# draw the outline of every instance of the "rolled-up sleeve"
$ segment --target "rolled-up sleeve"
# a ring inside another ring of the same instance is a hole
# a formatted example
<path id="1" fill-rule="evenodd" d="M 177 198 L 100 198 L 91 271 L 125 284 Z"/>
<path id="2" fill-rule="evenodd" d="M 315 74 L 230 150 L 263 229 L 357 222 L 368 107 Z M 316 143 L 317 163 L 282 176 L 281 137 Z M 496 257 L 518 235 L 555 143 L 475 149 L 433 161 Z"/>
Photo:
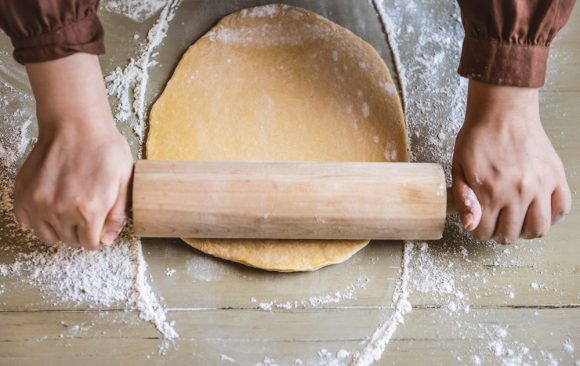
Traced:
<path id="1" fill-rule="evenodd" d="M 539 87 L 544 84 L 549 48 L 552 41 L 558 32 L 566 24 L 576 0 L 459 0 L 465 34 L 458 74 L 468 78 L 488 83 L 503 85 L 526 87 Z"/>
<path id="2" fill-rule="evenodd" d="M 103 54 L 105 50 L 103 41 L 104 31 L 97 15 L 99 0 L 0 0 L 0 26 L 9 36 L 14 47 L 14 57 L 18 62 L 23 64 L 53 60 L 79 52 L 94 54 Z"/>

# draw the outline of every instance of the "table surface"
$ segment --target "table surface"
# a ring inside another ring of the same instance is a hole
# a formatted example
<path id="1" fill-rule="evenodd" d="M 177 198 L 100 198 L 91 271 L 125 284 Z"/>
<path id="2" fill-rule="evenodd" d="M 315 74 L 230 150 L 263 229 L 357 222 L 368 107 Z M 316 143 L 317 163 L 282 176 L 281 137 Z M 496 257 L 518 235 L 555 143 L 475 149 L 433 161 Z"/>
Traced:
<path id="1" fill-rule="evenodd" d="M 333 364 L 325 356 L 325 350 L 333 354 L 342 349 L 352 352 L 360 349 L 369 335 L 393 313 L 393 292 L 399 279 L 403 242 L 374 242 L 344 264 L 332 266 L 310 273 L 283 274 L 260 271 L 208 257 L 192 249 L 179 240 L 143 240 L 143 246 L 152 288 L 162 297 L 168 314 L 180 336 L 160 355 L 161 336 L 152 324 L 138 319 L 138 312 L 125 310 L 123 304 L 103 307 L 58 302 L 11 277 L 0 277 L 0 283 L 11 290 L 0 294 L 0 365 L 56 364 L 65 365 L 136 364 L 294 364 L 298 358 L 306 364 Z M 569 345 L 580 347 L 579 219 L 580 155 L 580 12 L 576 9 L 566 29 L 553 44 L 551 60 L 548 82 L 541 92 L 542 116 L 546 129 L 565 164 L 574 200 L 573 211 L 565 223 L 554 228 L 548 237 L 510 247 L 508 251 L 492 245 L 469 245 L 467 258 L 454 242 L 455 229 L 448 228 L 444 240 L 428 245 L 433 258 L 446 258 L 454 267 L 454 286 L 468 299 L 469 311 L 465 311 L 465 301 L 442 294 L 413 291 L 409 299 L 413 307 L 393 336 L 379 364 L 453 364 L 466 362 L 494 364 L 515 360 L 513 364 L 579 364 L 580 354 Z M 158 96 L 183 51 L 222 16 L 239 9 L 267 1 L 206 1 L 183 1 L 170 25 L 165 42 L 159 47 L 158 64 L 151 70 L 146 99 L 149 104 Z M 394 71 L 383 23 L 372 4 L 366 1 L 335 0 L 313 1 L 288 1 L 309 8 L 350 29 L 373 45 Z M 107 34 L 108 55 L 101 58 L 105 75 L 137 53 L 138 43 L 133 38 L 134 33 L 144 37 L 155 20 L 155 16 L 140 23 L 103 10 L 101 14 Z M 3 35 L 0 39 L 0 77 L 4 82 L 2 92 L 9 85 L 24 94 L 20 105 L 0 107 L 8 114 L 19 108 L 32 111 L 33 105 L 23 68 L 11 61 L 8 41 Z M 308 303 L 312 299 L 337 293 L 348 294 L 335 302 Z M 121 129 L 137 152 L 139 144 L 127 124 L 119 124 Z M 208 278 L 190 271 L 194 262 L 213 271 Z M 3 251 L 0 255 L 0 263 L 9 263 L 15 253 Z M 270 312 L 260 308 L 259 303 L 274 304 Z M 454 311 L 453 304 L 462 304 L 463 312 Z M 446 10 L 435 5 L 433 9 L 444 15 Z M 80 331 L 71 332 L 71 325 L 79 325 Z M 166 273 L 167 268 L 176 270 L 170 277 Z M 300 306 L 283 306 L 296 301 Z M 484 282 L 476 277 L 486 274 Z M 15 123 L 25 123 L 25 117 Z M 499 334 L 489 334 L 495 328 Z"/>

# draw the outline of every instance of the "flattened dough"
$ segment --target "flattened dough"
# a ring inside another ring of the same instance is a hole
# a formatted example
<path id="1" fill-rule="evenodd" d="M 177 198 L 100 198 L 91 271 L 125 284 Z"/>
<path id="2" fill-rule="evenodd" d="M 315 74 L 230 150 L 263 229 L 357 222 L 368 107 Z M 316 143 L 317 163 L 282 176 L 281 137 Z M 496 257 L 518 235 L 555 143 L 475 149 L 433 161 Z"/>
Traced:
<path id="1" fill-rule="evenodd" d="M 406 132 L 399 98 L 386 65 L 371 46 L 344 28 L 304 9 L 282 5 L 268 5 L 240 11 L 224 18 L 208 33 L 192 45 L 183 56 L 165 89 L 152 108 L 146 149 L 148 158 L 162 160 L 293 160 L 328 161 L 404 161 L 408 160 Z M 213 256 L 272 271 L 308 271 L 344 261 L 366 245 L 369 241 L 219 240 L 184 239 L 189 245 Z"/>

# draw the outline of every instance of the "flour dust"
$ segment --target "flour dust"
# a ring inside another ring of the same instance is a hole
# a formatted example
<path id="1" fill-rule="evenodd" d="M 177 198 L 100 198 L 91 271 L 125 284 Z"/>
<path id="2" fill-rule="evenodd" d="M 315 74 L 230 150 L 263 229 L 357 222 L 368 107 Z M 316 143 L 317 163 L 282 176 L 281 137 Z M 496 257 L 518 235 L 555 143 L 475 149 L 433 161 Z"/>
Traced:
<path id="1" fill-rule="evenodd" d="M 166 311 L 148 282 L 147 265 L 143 256 L 141 242 L 129 234 L 130 229 L 126 229 L 119 239 L 112 245 L 99 251 L 93 252 L 71 248 L 64 245 L 44 246 L 29 232 L 20 228 L 13 214 L 13 184 L 18 167 L 35 143 L 37 132 L 33 98 L 30 93 L 12 85 L 22 83 L 21 70 L 3 50 L 0 55 L 9 67 L 0 68 L 2 75 L 0 79 L 0 129 L 2 133 L 0 140 L 0 241 L 4 244 L 0 249 L 4 258 L 12 259 L 0 264 L 0 298 L 23 285 L 29 285 L 39 290 L 42 302 L 57 306 L 61 305 L 97 308 L 122 306 L 128 311 L 136 310 L 140 318 L 154 324 L 164 339 L 170 340 L 178 336 L 172 324 L 166 320 Z M 132 85 L 136 96 L 134 107 L 140 124 L 134 128 L 143 135 L 144 127 L 144 93 L 147 83 L 147 70 L 151 65 L 151 53 L 162 41 L 178 1 L 164 2 L 158 19 L 149 33 L 146 43 L 141 47 L 142 53 L 135 62 L 139 74 Z M 144 1 L 109 1 L 105 5 L 112 9 L 121 4 L 127 4 L 133 8 Z"/>

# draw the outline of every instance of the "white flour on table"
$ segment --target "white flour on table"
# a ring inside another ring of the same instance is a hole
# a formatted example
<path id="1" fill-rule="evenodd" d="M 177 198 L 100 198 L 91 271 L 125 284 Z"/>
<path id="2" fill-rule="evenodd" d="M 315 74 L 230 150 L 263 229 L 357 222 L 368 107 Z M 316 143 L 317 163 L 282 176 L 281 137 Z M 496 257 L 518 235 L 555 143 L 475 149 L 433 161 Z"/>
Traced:
<path id="1" fill-rule="evenodd" d="M 340 350 L 334 353 L 320 349 L 318 363 L 324 365 L 342 365 L 352 361 L 356 365 L 367 365 L 379 359 L 404 317 L 411 310 L 410 295 L 425 295 L 443 303 L 441 321 L 449 320 L 457 325 L 456 335 L 465 339 L 475 334 L 483 339 L 487 346 L 482 349 L 470 349 L 471 358 L 465 361 L 458 358 L 457 363 L 514 365 L 537 364 L 558 364 L 558 358 L 544 350 L 537 350 L 517 340 L 507 324 L 472 324 L 462 317 L 473 316 L 469 298 L 462 289 L 467 280 L 479 287 L 476 296 L 503 293 L 506 298 L 519 296 L 512 287 L 490 288 L 485 285 L 495 276 L 501 276 L 503 265 L 517 265 L 517 260 L 510 257 L 510 250 L 491 243 L 481 244 L 496 258 L 487 272 L 466 273 L 460 270 L 461 264 L 475 259 L 473 255 L 474 245 L 465 235 L 456 219 L 446 229 L 446 241 L 431 243 L 406 243 L 403 250 L 401 276 L 395 292 L 392 316 L 369 337 L 361 349 L 355 352 Z M 462 36 L 458 10 L 454 2 L 449 2 L 436 12 L 431 11 L 434 1 L 396 0 L 388 7 L 380 0 L 372 0 L 386 26 L 402 86 L 412 156 L 414 161 L 440 162 L 449 173 L 454 138 L 462 122 L 467 83 L 455 74 Z M 0 231 L 3 243 L 26 243 L 13 262 L 0 264 L 0 278 L 11 276 L 34 286 L 56 305 L 71 302 L 91 307 L 121 304 L 128 310 L 138 309 L 141 319 L 153 322 L 166 338 L 176 337 L 177 333 L 166 319 L 164 309 L 147 281 L 146 263 L 143 257 L 141 243 L 134 238 L 126 237 L 101 252 L 91 253 L 63 247 L 46 248 L 19 230 L 12 219 Z M 143 21 L 160 11 L 159 16 L 135 58 L 122 68 L 118 68 L 107 76 L 108 90 L 119 101 L 115 114 L 118 121 L 129 122 L 141 142 L 145 132 L 147 102 L 145 96 L 149 69 L 154 66 L 154 51 L 162 42 L 179 1 L 153 1 L 143 14 Z M 0 218 L 11 217 L 11 187 L 16 163 L 30 147 L 30 133 L 34 118 L 33 109 L 21 108 L 2 115 L 0 121 L 11 136 L 0 143 Z M 354 298 L 355 287 L 348 287 L 336 293 L 315 297 L 295 302 L 253 301 L 265 310 L 313 306 Z M 1 94 L 11 98 L 0 97 L 0 109 L 5 111 L 10 108 L 14 100 L 31 105 L 31 96 L 16 90 L 0 80 Z M 110 11 L 121 13 L 133 11 L 147 2 L 126 0 L 110 1 L 103 4 Z M 207 266 L 208 276 L 195 272 L 198 280 L 212 281 L 224 274 Z M 575 352 L 574 343 L 568 338 L 560 341 L 563 350 L 569 355 Z M 547 291 L 547 285 L 534 281 L 529 286 L 535 291 Z M 3 283 L 0 287 L 0 300 L 11 289 Z M 261 365 L 276 365 L 273 359 L 265 357 Z M 232 363 L 232 357 L 223 354 L 222 361 Z M 412 44 L 414 48 L 401 48 L 397 44 Z M 198 267 L 200 263 L 191 263 L 187 269 Z M 298 358 L 294 364 L 306 364 Z M 7 252 L 11 245 L 0 249 Z M 266 12 L 254 16 L 269 16 Z M 74 325 L 70 332 L 77 334 Z"/>
<path id="2" fill-rule="evenodd" d="M 119 303 L 126 310 L 137 310 L 141 319 L 152 322 L 166 339 L 177 338 L 177 333 L 166 320 L 165 311 L 147 281 L 146 270 L 146 263 L 143 257 L 141 244 L 139 240 L 127 234 L 123 235 L 112 245 L 99 251 L 90 252 L 61 245 L 50 247 L 41 244 L 31 233 L 21 230 L 15 220 L 12 210 L 12 191 L 13 177 L 8 174 L 14 170 L 2 165 L 0 176 L 0 216 L 4 220 L 0 229 L 0 237 L 5 245 L 0 249 L 6 253 L 16 253 L 13 262 L 0 264 L 0 278 L 10 277 L 28 285 L 32 285 L 40 291 L 45 301 L 50 301 L 53 306 L 70 303 L 80 306 L 85 305 L 90 308 L 111 307 Z"/>
<path id="3" fill-rule="evenodd" d="M 141 243 L 138 239 L 127 234 L 118 239 L 114 245 L 97 252 L 91 252 L 70 248 L 63 245 L 48 247 L 41 244 L 31 234 L 20 230 L 12 212 L 12 191 L 17 165 L 35 140 L 30 135 L 30 126 L 35 119 L 31 96 L 14 88 L 10 84 L 2 82 L 0 86 L 4 97 L 0 98 L 0 107 L 3 111 L 2 118 L 2 127 L 7 134 L 0 142 L 0 216 L 4 221 L 0 227 L 0 236 L 5 244 L 0 250 L 16 253 L 13 262 L 0 264 L 0 278 L 8 276 L 35 287 L 54 305 L 69 303 L 91 307 L 121 305 L 127 310 L 138 310 L 139 318 L 153 323 L 165 339 L 172 339 L 178 336 L 172 325 L 166 319 L 165 311 L 147 280 L 147 265 L 143 256 Z M 134 101 L 131 106 L 137 119 L 134 130 L 141 139 L 145 128 L 144 94 L 148 79 L 147 71 L 151 64 L 152 50 L 158 46 L 166 35 L 167 28 L 176 8 L 180 1 L 170 1 L 161 11 L 159 18 L 150 31 L 137 60 L 132 60 L 125 70 L 117 69 L 117 78 L 109 76 L 108 81 L 113 83 L 113 90 L 123 106 L 128 99 L 123 93 L 133 92 Z M 8 291 L 4 283 L 0 289 L 0 296 Z"/>
<path id="4" fill-rule="evenodd" d="M 255 297 L 250 298 L 251 303 L 256 303 L 259 309 L 265 311 L 271 311 L 274 309 L 286 309 L 284 310 L 295 309 L 316 308 L 327 304 L 338 303 L 345 300 L 355 299 L 356 291 L 365 288 L 369 280 L 366 276 L 361 276 L 352 283 L 346 285 L 343 289 L 336 291 L 332 294 L 312 296 L 304 299 L 283 302 L 276 300 L 263 301 L 259 302 Z"/>
<path id="5" fill-rule="evenodd" d="M 122 15 L 139 23 L 146 21 L 156 14 L 163 6 L 167 4 L 168 0 L 104 0 L 101 5 L 105 10 Z"/>
<path id="6" fill-rule="evenodd" d="M 149 31 L 146 39 L 140 47 L 139 52 L 136 58 L 131 58 L 129 62 L 124 68 L 118 67 L 105 78 L 109 95 L 115 96 L 118 102 L 115 111 L 115 118 L 117 121 L 124 122 L 131 120 L 131 125 L 141 145 L 143 143 L 146 126 L 146 104 L 145 95 L 149 78 L 149 68 L 156 64 L 154 51 L 163 41 L 167 33 L 169 23 L 173 18 L 181 0 L 170 0 L 163 8 L 157 20 L 153 26 Z"/>
<path id="7" fill-rule="evenodd" d="M 412 161 L 435 162 L 443 165 L 449 186 L 454 138 L 462 125 L 467 94 L 467 81 L 456 74 L 463 35 L 458 6 L 454 2 L 442 3 L 437 1 L 397 0 L 387 2 L 383 0 L 368 0 L 375 7 L 387 31 L 389 42 L 402 88 L 403 101 L 410 142 Z M 406 300 L 412 295 L 430 297 L 429 303 L 443 303 L 439 321 L 454 324 L 454 333 L 465 341 L 475 336 L 482 338 L 487 346 L 482 348 L 467 344 L 473 356 L 468 360 L 457 359 L 458 363 L 515 365 L 558 364 L 558 358 L 536 345 L 527 345 L 512 336 L 509 325 L 481 322 L 473 312 L 466 289 L 476 297 L 503 295 L 507 301 L 518 297 L 511 284 L 499 289 L 489 285 L 493 277 L 503 275 L 502 266 L 516 266 L 520 263 L 511 255 L 518 245 L 507 248 L 493 243 L 476 243 L 466 234 L 456 216 L 448 223 L 443 240 L 432 243 L 405 243 L 401 277 L 393 299 L 397 310 L 397 298 Z M 398 325 L 404 323 L 403 315 L 412 309 L 410 304 L 401 308 L 384 324 L 378 328 L 363 348 L 355 354 L 352 365 L 368 365 L 379 359 Z M 476 251 L 490 254 L 494 260 L 489 270 L 470 271 L 475 266 L 467 267 L 473 261 L 482 259 L 474 256 Z M 540 258 L 542 247 L 526 247 L 528 253 Z M 535 290 L 546 290 L 538 282 L 532 282 L 531 287 Z M 415 45 L 406 48 L 399 45 Z"/>

